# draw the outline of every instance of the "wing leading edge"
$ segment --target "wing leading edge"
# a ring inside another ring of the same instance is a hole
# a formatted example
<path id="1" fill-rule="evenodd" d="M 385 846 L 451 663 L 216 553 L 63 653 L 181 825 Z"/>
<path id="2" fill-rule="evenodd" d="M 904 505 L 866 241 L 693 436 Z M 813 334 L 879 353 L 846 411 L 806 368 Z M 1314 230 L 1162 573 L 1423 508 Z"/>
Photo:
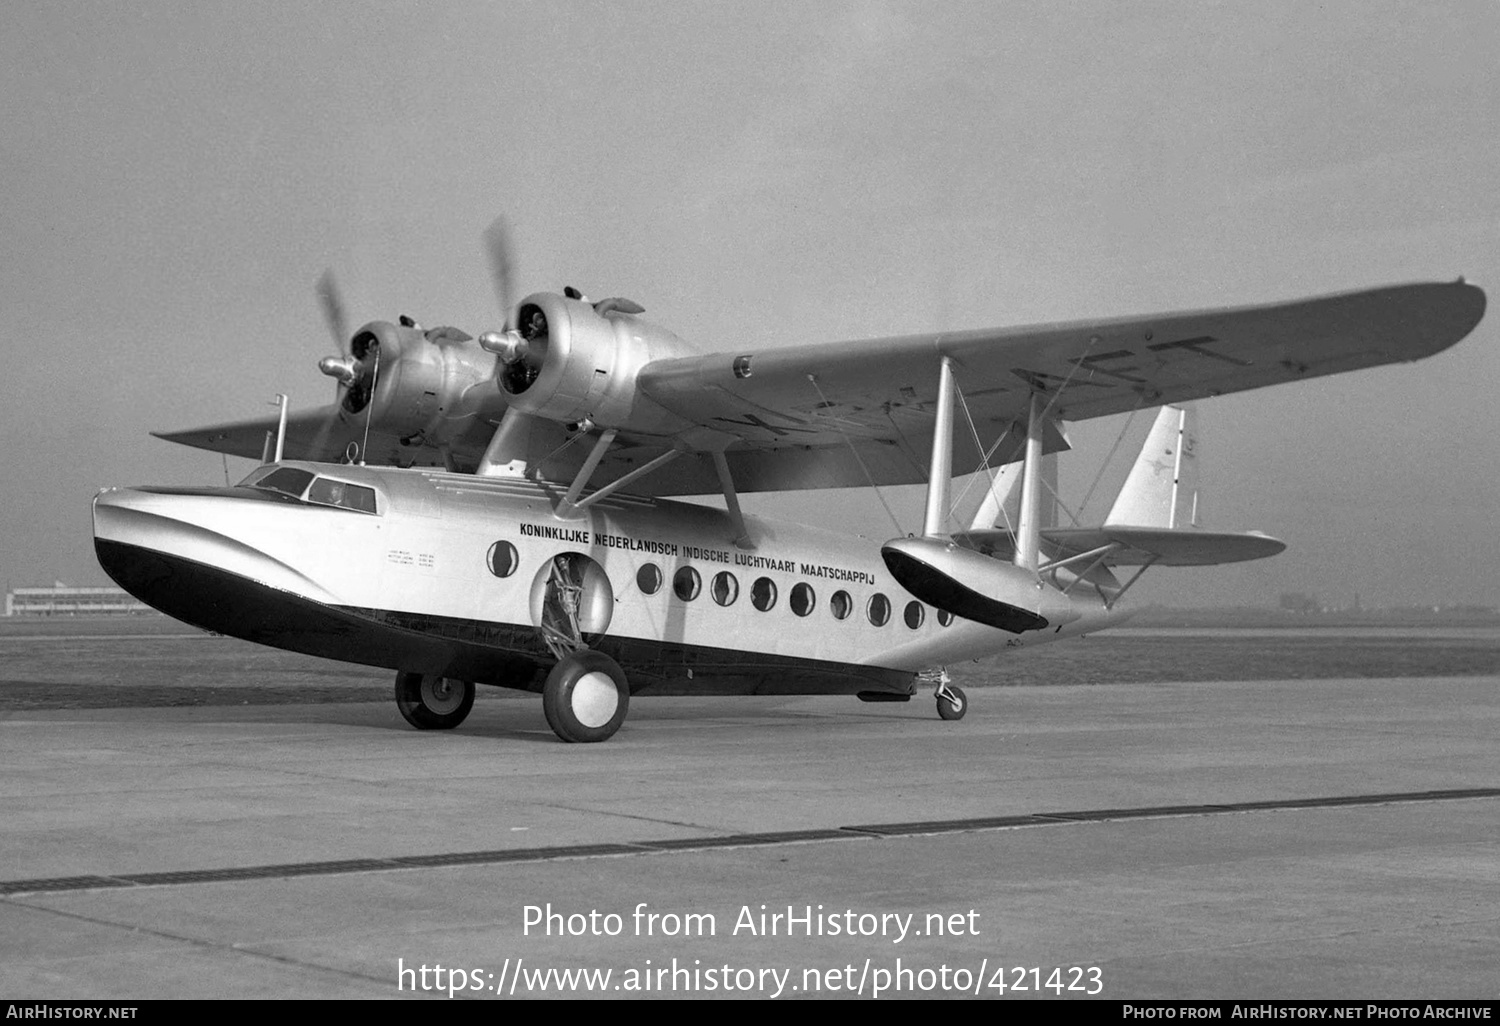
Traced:
<path id="1" fill-rule="evenodd" d="M 1055 397 L 1050 414 L 1060 420 L 1081 420 L 1426 357 L 1451 346 L 1471 332 L 1485 311 L 1485 292 L 1462 281 L 1400 285 L 1284 303 L 1013 328 L 929 334 L 662 360 L 643 368 L 639 385 L 651 399 L 694 424 L 736 436 L 734 449 L 779 450 L 864 443 L 904 446 L 924 430 L 930 438 L 940 356 L 952 356 L 965 401 L 981 433 L 1022 421 L 1033 390 Z"/>

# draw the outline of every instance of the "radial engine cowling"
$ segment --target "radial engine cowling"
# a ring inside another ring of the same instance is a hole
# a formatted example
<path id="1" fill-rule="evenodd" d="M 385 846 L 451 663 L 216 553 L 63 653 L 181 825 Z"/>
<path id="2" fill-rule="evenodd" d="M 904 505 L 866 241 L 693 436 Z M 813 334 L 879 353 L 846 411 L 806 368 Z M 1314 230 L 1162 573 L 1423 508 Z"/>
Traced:
<path id="1" fill-rule="evenodd" d="M 374 425 L 405 439 L 432 432 L 445 416 L 450 416 L 470 389 L 489 380 L 494 374 L 496 357 L 475 345 L 469 336 L 453 328 L 420 329 L 378 321 L 365 325 L 352 336 L 351 349 L 353 380 L 349 382 L 341 404 L 345 416 L 363 415 L 367 406 Z M 503 410 L 503 403 L 496 402 L 495 416 Z"/>
<path id="2" fill-rule="evenodd" d="M 516 331 L 507 333 L 507 345 L 495 345 L 486 336 L 481 343 L 499 353 L 502 363 L 496 376 L 513 409 L 563 423 L 590 421 L 602 427 L 629 427 L 642 430 L 667 429 L 666 414 L 638 396 L 636 382 L 640 369 L 653 360 L 696 354 L 694 349 L 670 332 L 622 311 L 607 309 L 602 315 L 591 303 L 544 292 L 527 297 L 519 306 Z"/>
<path id="3" fill-rule="evenodd" d="M 918 599 L 956 615 L 1014 633 L 1060 626 L 1080 617 L 1067 596 L 1032 572 L 940 539 L 901 538 L 882 545 L 882 557 L 893 577 Z"/>

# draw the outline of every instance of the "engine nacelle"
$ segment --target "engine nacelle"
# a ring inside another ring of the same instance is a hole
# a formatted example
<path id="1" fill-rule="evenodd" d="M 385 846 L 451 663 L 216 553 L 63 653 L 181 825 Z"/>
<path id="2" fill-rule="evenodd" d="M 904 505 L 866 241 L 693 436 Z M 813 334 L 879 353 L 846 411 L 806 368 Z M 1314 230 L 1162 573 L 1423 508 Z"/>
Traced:
<path id="1" fill-rule="evenodd" d="M 943 540 L 920 538 L 901 538 L 882 545 L 882 557 L 893 577 L 917 598 L 956 615 L 1014 633 L 1061 626 L 1081 616 L 1066 594 L 1024 569 Z"/>
<path id="2" fill-rule="evenodd" d="M 350 345 L 356 377 L 346 390 L 341 406 L 345 420 L 362 419 L 368 406 L 372 426 L 394 434 L 408 444 L 440 441 L 441 425 L 462 407 L 465 414 L 478 413 L 498 419 L 506 403 L 488 384 L 495 374 L 497 358 L 479 347 L 468 336 L 452 328 L 419 329 L 378 321 L 365 325 L 354 334 Z M 484 397 L 486 410 L 470 409 L 477 397 Z"/>
<path id="3" fill-rule="evenodd" d="M 502 362 L 496 377 L 511 406 L 525 413 L 564 423 L 590 421 L 601 427 L 630 428 L 647 432 L 674 430 L 681 422 L 638 394 L 636 381 L 642 367 L 654 360 L 696 354 L 695 350 L 673 333 L 613 308 L 601 314 L 589 302 L 542 292 L 528 297 L 518 306 L 516 344 L 505 354 L 511 362 Z"/>

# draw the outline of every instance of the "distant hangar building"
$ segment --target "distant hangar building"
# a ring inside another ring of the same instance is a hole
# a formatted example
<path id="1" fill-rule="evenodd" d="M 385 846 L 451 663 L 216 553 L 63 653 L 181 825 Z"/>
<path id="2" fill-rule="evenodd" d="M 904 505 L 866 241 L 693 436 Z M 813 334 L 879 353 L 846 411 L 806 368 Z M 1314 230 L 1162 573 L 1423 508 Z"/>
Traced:
<path id="1" fill-rule="evenodd" d="M 33 588 L 18 588 L 5 595 L 5 616 L 47 616 L 114 615 L 154 613 L 153 609 L 118 587 L 69 587 L 58 581 L 53 587 Z"/>

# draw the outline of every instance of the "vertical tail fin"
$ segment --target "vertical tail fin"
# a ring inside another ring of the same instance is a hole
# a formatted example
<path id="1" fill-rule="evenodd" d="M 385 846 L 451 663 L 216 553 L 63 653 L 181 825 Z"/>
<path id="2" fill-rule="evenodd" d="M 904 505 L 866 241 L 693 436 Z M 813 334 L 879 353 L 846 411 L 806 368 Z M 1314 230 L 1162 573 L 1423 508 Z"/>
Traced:
<path id="1" fill-rule="evenodd" d="M 1196 527 L 1198 519 L 1197 410 L 1184 407 L 1163 406 L 1160 411 L 1143 448 L 1105 521 L 1105 526 L 1132 526 L 1181 529 Z"/>

